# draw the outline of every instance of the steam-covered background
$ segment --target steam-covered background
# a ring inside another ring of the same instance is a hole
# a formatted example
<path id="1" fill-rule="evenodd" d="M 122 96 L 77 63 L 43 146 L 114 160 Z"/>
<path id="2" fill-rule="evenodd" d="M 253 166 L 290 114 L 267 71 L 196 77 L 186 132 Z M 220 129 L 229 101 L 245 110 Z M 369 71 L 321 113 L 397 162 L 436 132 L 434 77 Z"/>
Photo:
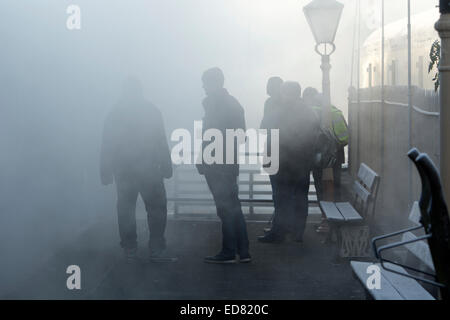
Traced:
<path id="1" fill-rule="evenodd" d="M 262 116 L 266 81 L 269 76 L 278 75 L 287 80 L 297 80 L 304 86 L 321 86 L 320 59 L 315 53 L 313 38 L 302 12 L 307 0 L 60 0 L 1 0 L 0 8 L 0 293 L 4 293 L 66 243 L 73 240 L 81 231 L 94 223 L 115 215 L 115 189 L 100 187 L 98 169 L 100 136 L 105 115 L 118 98 L 124 78 L 130 75 L 137 75 L 144 84 L 146 97 L 162 110 L 168 132 L 181 127 L 192 129 L 193 121 L 202 117 L 201 100 L 203 96 L 200 80 L 202 71 L 215 65 L 225 71 L 226 86 L 245 108 L 248 128 L 258 126 Z M 341 0 L 345 7 L 336 40 L 337 50 L 332 59 L 332 99 L 337 106 L 346 110 L 347 89 L 350 84 L 350 71 L 356 0 Z M 66 9 L 72 3 L 81 7 L 81 30 L 69 31 L 66 27 Z M 406 1 L 386 0 L 387 22 L 406 16 Z M 367 34 L 379 19 L 371 17 L 371 9 L 378 1 L 362 0 L 367 19 L 363 22 L 362 35 Z M 413 0 L 413 13 L 434 7 L 438 1 Z"/>

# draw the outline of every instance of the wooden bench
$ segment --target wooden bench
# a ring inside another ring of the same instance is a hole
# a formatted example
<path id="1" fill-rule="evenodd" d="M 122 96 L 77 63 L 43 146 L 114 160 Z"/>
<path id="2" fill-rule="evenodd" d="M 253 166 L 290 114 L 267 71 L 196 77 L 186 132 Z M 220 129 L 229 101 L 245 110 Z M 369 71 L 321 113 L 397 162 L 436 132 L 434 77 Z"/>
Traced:
<path id="1" fill-rule="evenodd" d="M 369 299 L 382 300 L 433 300 L 435 299 L 427 290 L 423 288 L 419 282 L 411 278 L 406 277 L 396 273 L 388 271 L 382 268 L 381 264 L 377 263 L 375 264 L 381 272 L 381 285 L 379 289 L 369 289 L 367 285 L 367 280 L 370 275 L 367 270 L 373 263 L 355 261 L 351 261 L 351 266 L 354 274 L 363 286 Z M 430 251 L 427 243 L 423 240 L 407 244 L 405 246 L 409 253 L 419 260 L 429 271 L 434 271 L 434 267 Z M 414 204 L 409 217 L 414 226 L 421 226 L 420 222 L 420 210 L 417 202 Z M 400 266 L 390 263 L 385 263 L 385 267 L 396 271 L 403 274 L 407 274 L 407 270 Z M 402 236 L 402 241 L 417 240 L 417 236 L 412 232 L 405 232 Z"/>
<path id="2" fill-rule="evenodd" d="M 337 239 L 339 254 L 340 257 L 366 257 L 370 255 L 369 229 L 368 225 L 374 214 L 379 184 L 379 176 L 365 164 L 361 164 L 358 173 L 357 178 L 352 187 L 353 195 L 351 202 L 336 202 L 320 201 L 320 208 L 330 225 L 329 241 L 335 235 Z"/>
<path id="3" fill-rule="evenodd" d="M 169 195 L 168 199 L 169 203 L 173 203 L 173 211 L 175 217 L 207 217 L 215 216 L 215 211 L 214 202 L 204 176 L 199 175 L 195 166 L 182 165 L 176 168 L 174 172 L 174 176 L 170 181 Z M 261 170 L 256 167 L 251 167 L 241 166 L 240 175 L 238 179 L 239 189 L 239 196 L 245 213 L 249 219 L 258 220 L 269 220 L 273 212 L 273 206 L 272 193 L 270 181 L 268 176 L 261 174 Z M 314 187 L 313 180 L 311 180 L 311 186 L 309 194 L 310 213 L 320 215 L 320 210 L 318 206 L 317 196 Z"/>

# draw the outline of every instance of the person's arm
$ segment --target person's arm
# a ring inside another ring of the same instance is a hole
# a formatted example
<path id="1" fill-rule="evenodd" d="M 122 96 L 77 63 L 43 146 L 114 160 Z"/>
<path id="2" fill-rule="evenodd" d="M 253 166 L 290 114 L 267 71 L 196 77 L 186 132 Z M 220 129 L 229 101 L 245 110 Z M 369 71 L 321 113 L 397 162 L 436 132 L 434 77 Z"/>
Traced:
<path id="1" fill-rule="evenodd" d="M 158 139 L 160 148 L 160 168 L 164 178 L 168 179 L 172 177 L 173 173 L 172 163 L 171 159 L 170 150 L 166 134 L 164 123 L 161 112 L 158 109 L 157 116 L 157 120 L 156 118 L 157 123 L 158 131 L 157 129 Z"/>
<path id="2" fill-rule="evenodd" d="M 260 125 L 260 129 L 263 129 L 270 130 L 269 125 L 270 112 L 270 108 L 269 104 L 270 104 L 269 100 L 267 100 L 264 105 L 264 111 L 263 118 Z"/>
<path id="3" fill-rule="evenodd" d="M 245 117 L 245 113 L 244 109 L 236 98 L 235 98 L 231 96 L 231 100 L 230 102 L 232 106 L 232 116 L 230 119 L 231 123 L 228 123 L 227 129 L 235 129 L 233 130 L 241 129 L 245 131 L 246 129 Z"/>
<path id="4" fill-rule="evenodd" d="M 200 175 L 204 175 L 205 173 L 205 166 L 203 162 L 203 151 L 205 147 L 205 143 L 206 142 L 202 141 L 201 148 L 201 150 L 195 163 L 197 170 Z M 207 118 L 208 98 L 206 98 L 202 101 L 202 105 L 204 110 L 205 111 L 204 116 L 202 119 L 202 138 L 207 128 L 211 127 L 210 126 L 209 119 Z"/>
<path id="5" fill-rule="evenodd" d="M 112 116 L 110 113 L 105 120 L 102 137 L 100 157 L 100 176 L 102 185 L 107 185 L 112 184 L 114 180 L 113 176 L 112 159 L 113 137 L 112 129 L 113 131 Z"/>
<path id="6" fill-rule="evenodd" d="M 236 129 L 242 129 L 245 133 L 246 129 L 245 114 L 245 113 L 244 109 L 241 107 L 242 112 L 241 112 L 239 117 L 238 128 Z"/>
<path id="7" fill-rule="evenodd" d="M 244 109 L 237 100 L 235 100 L 237 104 L 237 110 L 235 118 L 234 129 L 237 130 L 242 129 L 245 133 L 246 131 L 245 111 Z M 241 143 L 239 144 L 244 144 L 247 142 L 247 138 L 246 136 L 244 141 L 237 141 Z M 239 148 L 238 144 L 237 146 L 237 148 Z"/>
<path id="8" fill-rule="evenodd" d="M 315 111 L 311 110 L 311 115 L 310 119 L 311 123 L 310 130 L 311 130 L 309 138 L 310 139 L 310 143 L 309 147 L 312 152 L 314 159 L 313 161 L 314 165 L 318 165 L 319 160 L 319 156 L 322 152 L 321 137 L 321 122 Z"/>

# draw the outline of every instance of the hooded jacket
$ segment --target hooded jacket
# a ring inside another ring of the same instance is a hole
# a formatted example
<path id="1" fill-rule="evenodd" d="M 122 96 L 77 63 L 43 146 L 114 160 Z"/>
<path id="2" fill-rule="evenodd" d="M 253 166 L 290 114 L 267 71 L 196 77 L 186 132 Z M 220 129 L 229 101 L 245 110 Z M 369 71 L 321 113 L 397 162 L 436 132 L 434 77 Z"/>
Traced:
<path id="1" fill-rule="evenodd" d="M 172 175 L 172 164 L 162 116 L 158 108 L 143 98 L 129 100 L 128 99 L 120 101 L 111 111 L 106 118 L 104 126 L 101 153 L 100 169 L 102 175 L 128 175 L 159 179 L 163 178 L 170 178 Z"/>

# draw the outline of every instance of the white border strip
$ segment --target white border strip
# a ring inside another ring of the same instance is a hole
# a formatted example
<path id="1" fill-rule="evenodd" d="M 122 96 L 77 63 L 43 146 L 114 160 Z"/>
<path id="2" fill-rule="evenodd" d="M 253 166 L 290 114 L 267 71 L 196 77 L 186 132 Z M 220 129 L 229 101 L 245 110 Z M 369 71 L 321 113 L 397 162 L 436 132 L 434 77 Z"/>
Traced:
<path id="1" fill-rule="evenodd" d="M 413 109 L 420 114 L 428 116 L 440 117 L 440 113 L 438 112 L 434 112 L 426 111 L 416 106 L 413 106 Z M 406 103 L 393 102 L 391 101 L 385 100 L 384 103 L 395 106 L 406 107 L 408 107 L 408 104 Z M 361 100 L 359 103 L 367 104 L 374 103 L 382 103 L 382 101 L 380 100 Z M 358 104 L 358 103 L 358 101 L 351 101 L 352 104 Z"/>

